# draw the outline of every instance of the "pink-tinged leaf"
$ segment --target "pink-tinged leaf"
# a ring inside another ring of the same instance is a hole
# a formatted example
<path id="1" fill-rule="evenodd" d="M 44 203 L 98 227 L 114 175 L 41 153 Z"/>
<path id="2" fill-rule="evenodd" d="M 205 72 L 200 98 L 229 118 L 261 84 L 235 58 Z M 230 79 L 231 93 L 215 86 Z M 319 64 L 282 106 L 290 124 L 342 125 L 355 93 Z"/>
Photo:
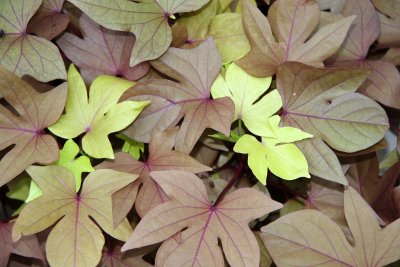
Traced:
<path id="1" fill-rule="evenodd" d="M 324 10 L 328 10 L 328 9 L 334 14 L 339 14 L 342 10 L 346 1 L 347 0 L 316 0 L 321 11 Z"/>
<path id="2" fill-rule="evenodd" d="M 224 266 L 222 252 L 218 245 L 218 238 L 222 243 L 223 252 L 229 264 L 236 266 L 259 266 L 260 255 L 256 239 L 247 225 L 250 221 L 282 207 L 280 203 L 275 202 L 262 193 L 250 188 L 239 189 L 228 195 L 219 203 L 215 206 L 208 200 L 206 188 L 201 180 L 193 174 L 183 171 L 158 171 L 150 174 L 167 194 L 171 200 L 154 208 L 145 215 L 137 226 L 133 234 L 122 248 L 122 251 L 158 243 L 170 237 L 184 228 L 179 239 L 168 240 L 162 245 L 157 254 L 162 255 L 163 266 L 180 266 L 184 265 L 197 266 Z M 167 257 L 166 252 L 170 252 Z"/>
<path id="3" fill-rule="evenodd" d="M 14 226 L 12 236 L 14 240 L 18 240 L 21 236 L 30 235 L 42 231 L 56 223 L 46 242 L 46 256 L 51 266 L 61 266 L 84 267 L 95 266 L 99 263 L 104 242 L 104 237 L 99 227 L 118 240 L 125 241 L 132 230 L 126 218 L 117 228 L 113 228 L 112 215 L 111 194 L 135 180 L 138 176 L 111 170 L 98 170 L 89 174 L 84 181 L 80 195 L 75 194 L 75 179 L 73 175 L 68 169 L 58 166 L 30 166 L 27 171 L 40 188 L 42 192 L 42 196 L 28 203 L 20 214 Z"/>
<path id="4" fill-rule="evenodd" d="M 247 0 L 242 2 L 242 12 L 244 28 L 252 47 L 250 52 L 243 58 L 236 62 L 237 64 L 254 76 L 266 77 L 275 74 L 279 65 L 287 61 L 296 61 L 315 66 L 323 66 L 323 61 L 331 56 L 338 50 L 344 39 L 354 17 L 347 17 L 321 27 L 315 31 L 320 21 L 320 11 L 316 2 L 304 0 L 277 0 L 271 5 L 268 15 L 268 19 L 266 19 L 259 9 Z"/>
<path id="5" fill-rule="evenodd" d="M 91 20 L 85 15 L 80 16 L 80 27 L 84 40 L 70 33 L 65 33 L 57 42 L 60 48 L 71 61 L 80 68 L 81 74 L 88 85 L 98 76 L 105 75 L 120 76 L 129 80 L 137 80 L 144 76 L 149 71 L 150 65 L 146 62 L 133 67 L 129 67 L 129 57 L 135 42 L 134 36 L 130 34 L 108 30 L 100 26 Z"/>
<path id="6" fill-rule="evenodd" d="M 234 104 L 228 96 L 214 100 L 210 98 L 210 89 L 221 68 L 221 59 L 214 41 L 210 38 L 194 49 L 184 49 L 170 48 L 161 58 L 151 63 L 157 70 L 180 82 L 161 79 L 148 80 L 140 83 L 126 93 L 125 98 L 136 99 L 147 99 L 153 102 L 124 133 L 133 139 L 144 142 L 148 142 L 152 132 L 165 130 L 166 128 L 175 126 L 183 116 L 183 121 L 176 138 L 175 147 L 178 151 L 189 153 L 206 128 L 211 128 L 228 136 L 234 113 Z"/>
<path id="7" fill-rule="evenodd" d="M 347 0 L 342 13 L 347 16 L 352 14 L 357 16 L 342 47 L 334 57 L 329 61 L 333 61 L 334 66 L 367 68 L 373 70 L 365 83 L 358 91 L 380 102 L 385 105 L 395 108 L 400 109 L 400 104 L 398 100 L 400 97 L 400 74 L 394 65 L 390 62 L 366 60 L 369 48 L 377 38 L 380 32 L 380 24 L 377 11 L 369 0 Z"/>
<path id="8" fill-rule="evenodd" d="M 125 253 L 121 253 L 121 245 L 115 245 L 112 249 L 104 248 L 102 258 L 99 267 L 149 267 L 154 266 L 141 259 L 146 253 L 146 251 L 132 251 Z"/>
<path id="9" fill-rule="evenodd" d="M 20 255 L 25 257 L 29 257 L 36 258 L 42 260 L 44 259 L 37 239 L 35 235 L 25 237 L 14 243 L 11 236 L 14 223 L 13 222 L 7 223 L 0 223 L 0 267 L 7 267 L 10 254 L 15 254 Z"/>
<path id="10" fill-rule="evenodd" d="M 262 238 L 275 263 L 279 266 L 384 266 L 400 259 L 400 237 L 398 233 L 400 229 L 400 219 L 383 229 L 380 228 L 375 214 L 371 208 L 353 188 L 349 187 L 344 194 L 344 207 L 346 219 L 354 239 L 354 246 L 350 245 L 339 227 L 325 215 L 317 211 L 307 210 L 291 213 L 262 228 Z"/>
<path id="11" fill-rule="evenodd" d="M 64 31 L 67 27 L 70 21 L 69 15 L 62 13 L 62 8 L 65 0 L 44 0 L 37 14 L 33 18 L 30 22 L 28 26 L 28 31 L 33 33 L 48 40 L 51 40 Z"/>
<path id="12" fill-rule="evenodd" d="M 364 81 L 368 73 L 362 69 L 319 69 L 293 62 L 287 62 L 280 67 L 277 73 L 277 86 L 283 100 L 282 115 L 282 125 L 295 127 L 314 135 L 314 137 L 297 143 L 310 165 L 310 172 L 324 179 L 346 184 L 348 184 L 340 170 L 341 168 L 336 157 L 327 144 L 337 150 L 345 152 L 353 152 L 367 148 L 381 140 L 388 129 L 388 118 L 382 107 L 372 100 L 358 93 L 353 93 Z M 317 157 L 315 153 L 323 156 Z"/>
<path id="13" fill-rule="evenodd" d="M 380 35 L 378 39 L 378 47 L 383 48 L 391 47 L 400 45 L 400 11 L 399 4 L 397 0 L 371 0 L 377 10 L 384 14 L 379 13 L 379 17 L 380 21 L 381 29 Z"/>
<path id="14" fill-rule="evenodd" d="M 0 40 L 0 65 L 13 72 L 18 76 L 29 75 L 40 81 L 45 82 L 56 79 L 66 79 L 66 73 L 64 63 L 57 47 L 52 43 L 46 39 L 31 35 L 26 33 L 28 22 L 40 6 L 42 1 L 38 0 L 25 1 L 23 0 L 4 0 L 0 2 L 0 28 L 4 31 L 5 35 Z"/>
<path id="15" fill-rule="evenodd" d="M 148 211 L 162 203 L 169 200 L 162 189 L 150 176 L 150 171 L 175 170 L 182 170 L 194 173 L 198 173 L 212 170 L 208 167 L 201 164 L 187 154 L 172 150 L 175 141 L 178 128 L 159 133 L 155 133 L 149 144 L 149 156 L 145 162 L 137 161 L 130 154 L 121 152 L 115 154 L 115 159 L 102 162 L 96 167 L 97 169 L 104 168 L 127 172 L 139 175 L 140 179 L 113 194 L 113 200 L 114 214 L 114 225 L 118 225 L 121 221 L 131 209 L 136 199 L 135 208 L 140 217 L 143 217 Z M 137 192 L 140 186 L 139 192 Z"/>
<path id="16" fill-rule="evenodd" d="M 383 60 L 388 61 L 392 63 L 397 66 L 398 65 L 400 65 L 400 47 L 391 47 L 386 53 L 382 59 Z"/>
<path id="17" fill-rule="evenodd" d="M 54 137 L 45 133 L 44 130 L 56 122 L 61 115 L 65 104 L 67 92 L 67 84 L 64 83 L 48 92 L 40 94 L 28 84 L 13 74 L 4 69 L 0 68 L 0 95 L 17 111 L 17 115 L 13 113 L 4 106 L 0 105 L 0 151 L 14 145 L 16 145 L 0 160 L 0 186 L 7 183 L 33 163 L 48 164 L 57 161 L 59 157 L 59 147 Z"/>
<path id="18" fill-rule="evenodd" d="M 135 1 L 121 0 L 109 0 L 105 1 L 93 0 L 68 0 L 79 8 L 92 19 L 101 25 L 112 30 L 125 31 L 129 31 L 135 34 L 136 38 L 136 44 L 133 48 L 130 58 L 130 65 L 134 66 L 142 62 L 159 58 L 169 47 L 171 43 L 172 37 L 171 29 L 168 20 L 173 13 L 188 12 L 198 10 L 210 0 L 176 0 L 172 1 L 158 0 Z"/>

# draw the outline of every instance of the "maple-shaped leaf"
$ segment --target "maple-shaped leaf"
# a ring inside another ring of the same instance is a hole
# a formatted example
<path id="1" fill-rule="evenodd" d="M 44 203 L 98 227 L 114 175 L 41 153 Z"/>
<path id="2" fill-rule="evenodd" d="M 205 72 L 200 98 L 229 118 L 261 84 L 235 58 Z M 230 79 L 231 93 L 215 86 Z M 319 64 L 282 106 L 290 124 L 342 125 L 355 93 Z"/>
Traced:
<path id="1" fill-rule="evenodd" d="M 215 206 L 208 200 L 206 188 L 201 180 L 193 174 L 183 171 L 157 171 L 150 174 L 167 194 L 171 200 L 154 208 L 146 214 L 139 223 L 132 235 L 122 248 L 122 251 L 154 244 L 163 241 L 183 229 L 188 228 L 182 232 L 177 247 L 175 239 L 171 238 L 164 242 L 156 254 L 163 254 L 165 250 L 171 252 L 162 266 L 180 266 L 184 265 L 211 266 L 224 266 L 224 258 L 218 243 L 218 238 L 221 242 L 223 250 L 228 263 L 235 266 L 259 266 L 260 256 L 257 241 L 248 226 L 250 221 L 278 209 L 282 206 L 257 190 L 246 188 L 239 189 L 228 195 L 219 203 Z M 170 246 L 174 246 L 172 252 Z"/>
<path id="2" fill-rule="evenodd" d="M 237 62 L 245 71 L 255 76 L 262 77 L 270 76 L 276 73 L 278 67 L 283 63 L 287 61 L 295 61 L 316 66 L 323 66 L 323 61 L 333 55 L 339 49 L 355 16 L 341 19 L 330 24 L 325 25 L 312 34 L 319 23 L 320 11 L 315 1 L 299 0 L 277 0 L 270 6 L 267 20 L 258 8 L 247 1 L 242 1 L 242 12 L 244 28 L 252 47 L 248 54 Z"/>
<path id="3" fill-rule="evenodd" d="M 189 153 L 206 128 L 211 128 L 228 136 L 234 113 L 234 104 L 229 97 L 220 98 L 214 100 L 210 98 L 211 87 L 221 68 L 221 59 L 213 40 L 210 38 L 194 49 L 183 49 L 171 48 L 159 59 L 151 63 L 157 70 L 180 82 L 161 79 L 148 80 L 137 84 L 133 89 L 128 91 L 125 98 L 131 97 L 138 100 L 151 100 L 151 105 L 141 114 L 136 122 L 123 133 L 137 141 L 148 142 L 152 131 L 161 131 L 174 126 L 184 117 L 176 139 L 175 147 L 178 151 Z"/>
<path id="4" fill-rule="evenodd" d="M 312 135 L 306 133 L 296 128 L 290 127 L 279 128 L 280 117 L 276 115 L 268 119 L 267 125 L 270 124 L 271 132 L 274 136 L 262 137 L 262 142 L 260 142 L 253 136 L 246 134 L 239 139 L 233 148 L 235 152 L 240 153 L 248 154 L 248 164 L 256 178 L 264 185 L 266 184 L 267 174 L 269 170 L 278 177 L 288 180 L 295 179 L 301 177 L 309 177 L 307 161 L 301 151 L 293 144 L 288 144 L 290 143 L 312 137 Z M 281 163 L 285 161 L 285 165 Z"/>
<path id="5" fill-rule="evenodd" d="M 113 245 L 113 248 L 104 248 L 102 257 L 99 267 L 152 267 L 152 265 L 141 258 L 146 254 L 147 251 L 130 251 L 125 253 L 121 253 L 121 245 Z"/>
<path id="6" fill-rule="evenodd" d="M 144 102 L 126 101 L 117 103 L 122 94 L 128 89 L 134 85 L 134 83 L 123 79 L 109 76 L 100 76 L 95 79 L 91 85 L 88 98 L 85 83 L 73 64 L 71 64 L 68 73 L 68 92 L 65 109 L 66 113 L 52 126 L 48 128 L 56 135 L 66 139 L 74 138 L 85 132 L 85 134 L 82 140 L 82 149 L 89 155 L 96 158 L 114 158 L 113 150 L 110 142 L 108 139 L 108 134 L 122 130 L 132 123 L 142 110 L 149 102 Z"/>
<path id="7" fill-rule="evenodd" d="M 354 239 L 354 247 L 349 244 L 339 226 L 325 215 L 317 211 L 311 210 L 298 211 L 282 217 L 261 229 L 264 243 L 275 262 L 278 266 L 383 266 L 400 259 L 400 252 L 398 248 L 400 244 L 400 219 L 381 229 L 375 214 L 370 207 L 354 189 L 350 187 L 344 192 L 344 207 L 346 219 Z"/>
<path id="8" fill-rule="evenodd" d="M 388 118 L 381 106 L 367 97 L 355 92 L 364 81 L 368 73 L 361 69 L 319 69 L 299 63 L 289 62 L 282 65 L 277 72 L 277 86 L 283 100 L 282 117 L 283 125 L 295 127 L 314 135 L 314 138 L 302 141 L 297 143 L 309 163 L 310 173 L 327 180 L 347 184 L 337 157 L 327 145 L 337 150 L 350 153 L 367 148 L 381 140 L 388 129 Z"/>
<path id="9" fill-rule="evenodd" d="M 96 22 L 105 27 L 113 30 L 122 31 L 129 31 L 135 34 L 136 38 L 136 42 L 131 54 L 130 61 L 130 65 L 134 66 L 144 61 L 155 59 L 161 56 L 167 50 L 171 43 L 172 35 L 168 20 L 174 13 L 188 12 L 196 10 L 200 8 L 210 0 L 179 0 L 175 1 L 155 0 L 148 0 L 137 3 L 126 0 L 68 0 L 75 5 Z"/>
<path id="10" fill-rule="evenodd" d="M 64 83 L 57 87 L 46 93 L 40 94 L 27 83 L 8 71 L 0 67 L 0 93 L 9 104 L 14 108 L 17 113 L 12 112 L 2 105 L 0 105 L 0 149 L 2 150 L 15 145 L 0 161 L 0 186 L 7 183 L 33 163 L 48 164 L 58 160 L 59 156 L 59 149 L 56 140 L 51 136 L 44 132 L 45 128 L 55 123 L 62 113 L 65 102 L 68 84 Z"/>
<path id="11" fill-rule="evenodd" d="M 133 35 L 127 33 L 123 33 L 105 29 L 92 21 L 85 15 L 80 16 L 80 27 L 84 40 L 70 33 L 65 33 L 57 42 L 60 48 L 71 61 L 80 68 L 81 73 L 86 83 L 91 83 L 97 76 L 104 75 L 120 76 L 129 80 L 138 80 L 148 72 L 150 67 L 148 63 L 143 63 L 134 67 L 129 67 L 129 57 L 136 40 Z"/>
<path id="12" fill-rule="evenodd" d="M 76 192 L 78 192 L 81 186 L 81 178 L 82 172 L 93 172 L 94 170 L 91 164 L 90 160 L 87 156 L 83 155 L 76 158 L 79 153 L 79 146 L 71 139 L 65 142 L 63 149 L 60 150 L 60 157 L 58 161 L 53 164 L 64 167 L 71 171 L 74 175 L 76 187 Z M 32 179 L 29 189 L 29 193 L 28 197 L 23 201 L 29 202 L 38 197 L 42 194 L 41 190 Z"/>
<path id="13" fill-rule="evenodd" d="M 72 266 L 77 267 L 96 266 L 100 260 L 104 241 L 103 234 L 97 225 L 91 220 L 89 216 L 106 232 L 118 240 L 125 241 L 131 232 L 131 228 L 127 220 L 123 221 L 115 230 L 112 223 L 112 213 L 111 194 L 135 180 L 138 176 L 113 170 L 98 170 L 89 174 L 83 184 L 81 192 L 78 196 L 75 191 L 75 179 L 73 175 L 68 169 L 58 166 L 32 166 L 27 169 L 28 173 L 39 186 L 42 191 L 42 196 L 32 201 L 23 209 L 16 222 L 12 234 L 13 240 L 17 240 L 23 236 L 30 235 L 42 231 L 56 223 L 55 227 L 51 231 L 46 243 L 46 256 L 51 266 Z"/>
<path id="14" fill-rule="evenodd" d="M 118 171 L 122 171 L 139 175 L 140 179 L 127 187 L 117 192 L 113 196 L 114 218 L 114 224 L 117 225 L 126 215 L 131 209 L 135 200 L 135 207 L 138 214 L 142 217 L 151 209 L 168 200 L 167 196 L 162 189 L 150 176 L 150 171 L 175 170 L 184 170 L 189 172 L 198 173 L 212 170 L 208 167 L 201 164 L 187 154 L 177 151 L 172 150 L 176 139 L 177 129 L 171 129 L 164 132 L 154 134 L 149 145 L 149 157 L 143 162 L 135 160 L 132 156 L 126 153 L 116 153 L 114 161 L 106 161 L 96 166 L 97 169 L 102 168 L 113 169 Z"/>
<path id="15" fill-rule="evenodd" d="M 348 67 L 367 68 L 372 70 L 365 83 L 358 91 L 388 106 L 395 108 L 400 109 L 400 104 L 398 100 L 400 97 L 400 75 L 397 69 L 392 63 L 382 60 L 370 60 L 366 59 L 370 47 L 378 37 L 380 32 L 380 27 L 378 14 L 370 0 L 347 0 L 342 13 L 345 15 L 355 15 L 357 16 L 341 48 L 331 61 L 333 61 L 334 66 Z"/>
<path id="16" fill-rule="evenodd" d="M 31 236 L 24 237 L 18 241 L 14 243 L 12 239 L 12 229 L 15 222 L 4 223 L 0 222 L 0 267 L 7 267 L 9 259 L 10 254 L 17 254 L 26 257 L 30 257 L 39 259 L 44 260 L 43 255 L 40 249 L 38 241 L 35 235 Z"/>
<path id="17" fill-rule="evenodd" d="M 235 111 L 234 120 L 239 119 L 243 121 L 248 130 L 257 135 L 264 136 L 269 132 L 264 129 L 268 123 L 268 118 L 277 112 L 282 106 L 282 101 L 278 91 L 274 90 L 269 93 L 260 99 L 260 98 L 268 89 L 271 83 L 272 78 L 257 78 L 250 75 L 233 63 L 226 68 L 225 78 L 221 75 L 219 75 L 212 86 L 211 91 L 213 98 L 230 97 L 233 101 L 235 105 Z"/>
<path id="18" fill-rule="evenodd" d="M 26 33 L 28 22 L 40 6 L 42 2 L 41 0 L 32 0 L 27 2 L 23 0 L 2 0 L 0 3 L 0 28 L 4 31 L 5 35 L 0 40 L 0 65 L 13 72 L 20 77 L 26 74 L 31 76 L 40 81 L 45 82 L 56 79 L 65 79 L 66 75 L 64 63 L 57 47 L 52 43 L 42 38 L 35 36 Z"/>
<path id="19" fill-rule="evenodd" d="M 39 10 L 30 22 L 28 26 L 28 32 L 31 32 L 48 40 L 52 40 L 66 29 L 70 21 L 69 15 L 62 13 L 62 8 L 65 0 L 44 0 Z"/>

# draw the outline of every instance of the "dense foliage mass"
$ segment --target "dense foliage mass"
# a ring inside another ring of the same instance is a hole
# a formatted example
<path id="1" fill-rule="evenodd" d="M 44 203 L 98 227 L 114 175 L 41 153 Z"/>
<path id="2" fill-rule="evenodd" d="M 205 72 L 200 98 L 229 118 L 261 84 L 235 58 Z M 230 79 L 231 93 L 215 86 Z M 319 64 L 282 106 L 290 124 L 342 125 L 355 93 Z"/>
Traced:
<path id="1" fill-rule="evenodd" d="M 58 0 L 0 0 L 0 267 L 27 266 L 81 267 L 102 266 L 217 266 L 398 266 L 400 258 L 400 144 L 395 145 L 400 121 L 400 75 L 396 65 L 400 65 L 400 3 L 394 0 Z"/>

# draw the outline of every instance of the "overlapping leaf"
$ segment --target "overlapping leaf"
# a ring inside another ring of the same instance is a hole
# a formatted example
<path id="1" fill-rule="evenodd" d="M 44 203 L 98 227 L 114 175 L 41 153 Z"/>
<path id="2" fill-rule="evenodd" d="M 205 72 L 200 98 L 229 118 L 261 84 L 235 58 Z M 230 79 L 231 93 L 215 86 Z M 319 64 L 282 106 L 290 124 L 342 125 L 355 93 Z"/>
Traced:
<path id="1" fill-rule="evenodd" d="M 379 13 L 379 18 L 380 22 L 381 30 L 378 40 L 378 46 L 385 48 L 395 46 L 400 46 L 400 40 L 399 36 L 400 32 L 400 9 L 398 3 L 394 0 L 372 0 L 372 2 L 376 8 L 378 10 L 384 14 Z"/>
<path id="2" fill-rule="evenodd" d="M 236 62 L 247 72 L 258 77 L 265 77 L 275 74 L 279 65 L 287 61 L 296 61 L 315 66 L 323 66 L 323 61 L 334 54 L 338 50 L 344 39 L 354 17 L 349 17 L 341 19 L 333 23 L 325 25 L 312 34 L 319 23 L 320 11 L 316 2 L 304 0 L 277 0 L 270 6 L 267 20 L 258 8 L 247 1 L 243 1 L 242 8 L 243 23 L 245 31 L 251 44 L 251 51 L 243 58 Z"/>
<path id="3" fill-rule="evenodd" d="M 394 65 L 389 62 L 381 60 L 366 60 L 369 48 L 379 36 L 380 28 L 378 14 L 370 0 L 348 0 L 345 4 L 342 14 L 347 15 L 357 15 L 352 27 L 349 31 L 348 35 L 344 42 L 342 47 L 335 56 L 333 61 L 335 66 L 340 66 L 364 68 L 372 70 L 364 86 L 358 91 L 388 106 L 395 108 L 400 109 L 400 103 L 398 100 L 400 97 L 400 74 Z"/>
<path id="4" fill-rule="evenodd" d="M 7 267 L 9 259 L 10 254 L 17 254 L 26 257 L 31 257 L 43 260 L 43 255 L 40 249 L 38 241 L 35 235 L 31 236 L 24 237 L 18 241 L 14 243 L 11 236 L 14 223 L 12 222 L 8 223 L 4 223 L 0 222 L 0 267 Z"/>
<path id="5" fill-rule="evenodd" d="M 66 29 L 70 21 L 69 15 L 62 13 L 62 8 L 65 0 L 44 0 L 39 10 L 28 25 L 28 31 L 31 32 L 48 40 L 52 40 Z"/>
<path id="6" fill-rule="evenodd" d="M 143 254 L 139 252 L 138 254 L 136 251 L 132 251 L 125 253 L 121 253 L 121 245 L 117 245 L 110 249 L 104 249 L 101 261 L 98 267 L 150 267 L 154 266 L 142 259 Z"/>
<path id="7" fill-rule="evenodd" d="M 127 187 L 119 191 L 113 195 L 114 215 L 114 224 L 118 224 L 126 215 L 132 207 L 136 198 L 135 206 L 137 213 L 142 217 L 151 209 L 169 200 L 162 189 L 150 176 L 150 171 L 173 170 L 183 170 L 196 173 L 212 170 L 208 167 L 201 164 L 187 154 L 172 150 L 174 145 L 177 132 L 177 129 L 172 129 L 164 132 L 154 134 L 149 145 L 149 155 L 145 162 L 138 161 L 133 158 L 127 153 L 116 153 L 114 161 L 105 161 L 95 168 L 104 168 L 127 172 L 139 175 L 140 179 Z"/>
<path id="8" fill-rule="evenodd" d="M 89 158 L 83 155 L 76 158 L 79 153 L 79 146 L 71 139 L 65 142 L 63 149 L 60 150 L 60 157 L 58 161 L 53 164 L 60 166 L 65 167 L 73 173 L 75 180 L 76 188 L 76 192 L 78 192 L 81 186 L 81 178 L 82 172 L 90 172 L 94 171 Z M 29 193 L 28 197 L 23 201 L 29 202 L 38 197 L 42 194 L 41 190 L 32 179 L 29 189 Z"/>
<path id="9" fill-rule="evenodd" d="M 66 74 L 64 64 L 57 47 L 53 44 L 45 39 L 35 36 L 26 33 L 28 22 L 40 6 L 42 1 L 38 0 L 25 1 L 23 0 L 2 0 L 0 3 L 0 28 L 4 31 L 5 35 L 0 40 L 0 65 L 13 72 L 20 77 L 26 74 L 31 76 L 41 81 L 45 82 L 56 79 L 66 79 Z"/>
<path id="10" fill-rule="evenodd" d="M 218 76 L 213 85 L 211 91 L 213 98 L 230 97 L 233 101 L 235 105 L 235 111 L 234 120 L 241 119 L 247 128 L 253 133 L 260 136 L 266 136 L 269 132 L 266 126 L 268 123 L 268 118 L 277 112 L 282 106 L 282 101 L 278 91 L 274 90 L 269 93 L 265 96 L 259 99 L 268 89 L 271 83 L 272 78 L 258 78 L 251 76 L 239 67 L 233 63 L 226 68 L 225 78 L 221 75 Z"/>
<path id="11" fill-rule="evenodd" d="M 214 100 L 210 98 L 211 87 L 221 68 L 221 59 L 214 41 L 210 38 L 194 49 L 184 49 L 170 48 L 161 58 L 151 63 L 158 70 L 179 82 L 162 79 L 149 80 L 137 84 L 133 89 L 128 91 L 125 97 L 137 100 L 151 100 L 151 105 L 143 112 L 132 126 L 123 132 L 133 139 L 148 143 L 152 132 L 161 131 L 169 127 L 173 127 L 183 118 L 175 143 L 176 150 L 189 153 L 201 135 L 206 128 L 211 128 L 229 136 L 230 128 L 234 113 L 234 105 L 231 99 L 227 97 Z"/>
<path id="12" fill-rule="evenodd" d="M 202 181 L 193 174 L 182 171 L 158 171 L 150 174 L 167 194 L 171 200 L 151 210 L 138 224 L 133 234 L 122 248 L 123 251 L 160 242 L 168 238 L 158 250 L 156 261 L 159 266 L 199 265 L 210 266 L 224 266 L 224 258 L 217 242 L 220 238 L 225 256 L 229 264 L 237 266 L 259 266 L 260 255 L 256 239 L 248 227 L 249 222 L 283 206 L 256 190 L 247 188 L 239 189 L 228 195 L 219 203 L 214 206 L 210 203 L 207 197 L 207 192 Z M 169 237 L 187 227 L 182 233 L 178 243 L 175 239 Z M 157 258 L 162 257 L 162 262 Z"/>
<path id="13" fill-rule="evenodd" d="M 400 244 L 400 237 L 398 233 L 400 229 L 400 220 L 395 221 L 384 229 L 380 227 L 375 214 L 369 206 L 353 188 L 349 187 L 344 194 L 345 202 L 344 206 L 346 219 L 354 238 L 355 244 L 351 246 L 338 226 L 326 216 L 318 211 L 306 210 L 289 214 L 262 228 L 262 238 L 275 263 L 279 266 L 383 266 L 400 259 L 400 252 L 398 248 Z"/>
<path id="14" fill-rule="evenodd" d="M 84 183 L 80 195 L 75 194 L 76 186 L 74 176 L 68 169 L 58 166 L 47 166 L 43 167 L 31 166 L 26 170 L 42 190 L 42 196 L 27 204 L 26 208 L 22 211 L 15 224 L 12 235 L 14 240 L 18 240 L 23 236 L 30 235 L 42 231 L 57 222 L 56 226 L 52 229 L 46 243 L 46 249 L 47 259 L 51 266 L 65 266 L 82 267 L 95 266 L 99 263 L 104 242 L 104 237 L 98 226 L 91 220 L 89 216 L 106 232 L 118 240 L 125 241 L 131 232 L 131 228 L 127 220 L 123 221 L 115 230 L 112 221 L 112 213 L 111 194 L 135 180 L 138 176 L 111 170 L 98 170 L 89 174 Z"/>
<path id="15" fill-rule="evenodd" d="M 268 119 L 267 123 L 270 128 L 270 133 L 267 137 L 263 137 L 261 143 L 254 137 L 250 135 L 243 135 L 237 142 L 234 147 L 235 152 L 248 154 L 248 163 L 253 173 L 260 182 L 265 185 L 268 171 L 269 170 L 277 176 L 287 180 L 291 180 L 301 177 L 309 177 L 307 161 L 299 149 L 293 144 L 287 144 L 290 143 L 312 137 L 312 135 L 306 133 L 296 128 L 288 127 L 279 128 L 280 117 L 276 115 Z"/>
<path id="16" fill-rule="evenodd" d="M 134 66 L 144 61 L 155 59 L 161 56 L 167 50 L 171 43 L 172 37 L 171 31 L 168 20 L 173 13 L 188 12 L 197 10 L 209 1 L 207 0 L 180 0 L 176 1 L 154 0 L 150 0 L 142 1 L 138 3 L 125 0 L 69 0 L 95 21 L 101 25 L 107 28 L 120 31 L 130 31 L 136 35 L 136 42 L 133 48 L 130 60 L 130 65 Z"/>
<path id="17" fill-rule="evenodd" d="M 277 86 L 283 100 L 282 117 L 283 125 L 294 126 L 314 135 L 314 138 L 296 143 L 305 155 L 310 167 L 310 173 L 325 179 L 341 183 L 347 184 L 337 158 L 328 145 L 337 150 L 345 152 L 353 152 L 367 148 L 382 139 L 388 127 L 388 120 L 385 111 L 374 101 L 358 93 L 354 93 L 364 81 L 367 75 L 366 71 L 358 69 L 318 69 L 298 63 L 287 62 L 279 69 L 277 75 Z"/>
<path id="18" fill-rule="evenodd" d="M 89 19 L 85 14 L 80 17 L 80 27 L 84 40 L 70 33 L 65 33 L 61 38 L 56 41 L 61 49 L 72 62 L 79 67 L 84 80 L 89 84 L 99 75 L 107 75 L 120 76 L 129 80 L 137 80 L 145 75 L 149 69 L 149 64 L 145 62 L 134 67 L 129 67 L 129 57 L 135 42 L 135 38 L 131 34 L 118 32 L 105 29 Z"/>
<path id="19" fill-rule="evenodd" d="M 72 63 L 68 72 L 68 94 L 66 104 L 66 113 L 60 117 L 56 124 L 48 128 L 56 135 L 66 139 L 74 138 L 83 133 L 86 133 L 82 140 L 82 147 L 85 152 L 91 156 L 97 158 L 114 158 L 113 150 L 110 142 L 108 139 L 108 134 L 124 129 L 131 124 L 142 110 L 149 102 L 144 102 L 126 101 L 117 103 L 122 94 L 134 84 L 133 82 L 109 76 L 101 76 L 95 79 L 90 87 L 89 100 L 87 94 L 86 87 L 82 78 Z"/>
<path id="20" fill-rule="evenodd" d="M 65 102 L 67 91 L 67 84 L 65 83 L 57 87 L 46 93 L 40 94 L 28 84 L 13 74 L 4 69 L 0 68 L 0 93 L 4 98 L 15 110 L 18 114 L 15 114 L 2 105 L 0 107 L 0 149 L 2 150 L 15 145 L 0 161 L 0 186 L 4 185 L 30 165 L 36 162 L 42 164 L 48 164 L 57 161 L 59 157 L 59 149 L 56 140 L 51 136 L 44 132 L 45 128 L 55 123 L 62 113 Z"/>

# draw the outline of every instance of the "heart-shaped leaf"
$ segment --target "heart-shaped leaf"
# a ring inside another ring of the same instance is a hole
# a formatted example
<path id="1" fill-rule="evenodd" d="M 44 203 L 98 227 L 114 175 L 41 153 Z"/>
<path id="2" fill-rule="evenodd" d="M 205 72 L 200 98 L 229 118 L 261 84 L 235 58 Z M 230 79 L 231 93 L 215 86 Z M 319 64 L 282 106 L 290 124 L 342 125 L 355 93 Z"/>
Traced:
<path id="1" fill-rule="evenodd" d="M 122 248 L 122 251 L 145 246 L 163 241 L 183 229 L 188 228 L 182 232 L 178 242 L 173 238 L 168 239 L 160 248 L 157 253 L 163 257 L 163 263 L 158 266 L 174 266 L 188 264 L 192 266 L 200 263 L 205 266 L 224 266 L 224 258 L 217 242 L 220 238 L 225 256 L 229 264 L 237 266 L 259 266 L 260 254 L 255 237 L 247 225 L 250 221 L 282 207 L 280 203 L 274 201 L 259 191 L 247 188 L 239 189 L 228 195 L 219 203 L 215 206 L 208 200 L 206 188 L 201 180 L 193 174 L 183 171 L 158 171 L 150 174 L 167 194 L 171 200 L 154 208 L 146 214 L 139 223 L 132 235 Z"/>
<path id="2" fill-rule="evenodd" d="M 30 165 L 36 162 L 42 164 L 49 164 L 58 160 L 59 156 L 59 149 L 56 140 L 51 136 L 45 133 L 44 129 L 57 121 L 63 110 L 65 102 L 67 90 L 66 82 L 46 93 L 40 94 L 28 84 L 13 74 L 4 69 L 0 68 L 0 93 L 9 104 L 16 110 L 17 114 L 15 114 L 2 105 L 0 105 L 0 149 L 2 150 L 15 145 L 0 161 L 0 186 L 4 185 L 24 170 Z"/>
<path id="3" fill-rule="evenodd" d="M 68 169 L 58 166 L 30 166 L 27 171 L 42 191 L 42 196 L 27 204 L 19 216 L 13 229 L 13 240 L 17 240 L 23 236 L 30 235 L 42 231 L 56 223 L 56 225 L 51 231 L 46 243 L 46 256 L 51 266 L 63 266 L 84 267 L 95 266 L 99 263 L 104 242 L 103 234 L 97 225 L 91 220 L 89 216 L 107 233 L 119 240 L 125 241 L 132 230 L 127 220 L 123 221 L 115 230 L 112 223 L 112 215 L 111 194 L 135 180 L 138 176 L 111 170 L 98 170 L 88 175 L 82 187 L 82 191 L 78 196 L 75 192 L 75 179 L 73 175 Z"/>
<path id="4" fill-rule="evenodd" d="M 0 40 L 0 65 L 13 72 L 20 77 L 26 74 L 31 76 L 40 81 L 45 82 L 57 79 L 66 79 L 65 66 L 57 47 L 53 44 L 45 39 L 35 36 L 26 33 L 28 22 L 38 9 L 43 1 L 39 0 L 33 0 L 29 1 L 19 0 L 2 0 L 0 3 L 0 28 L 4 31 L 5 35 Z"/>

